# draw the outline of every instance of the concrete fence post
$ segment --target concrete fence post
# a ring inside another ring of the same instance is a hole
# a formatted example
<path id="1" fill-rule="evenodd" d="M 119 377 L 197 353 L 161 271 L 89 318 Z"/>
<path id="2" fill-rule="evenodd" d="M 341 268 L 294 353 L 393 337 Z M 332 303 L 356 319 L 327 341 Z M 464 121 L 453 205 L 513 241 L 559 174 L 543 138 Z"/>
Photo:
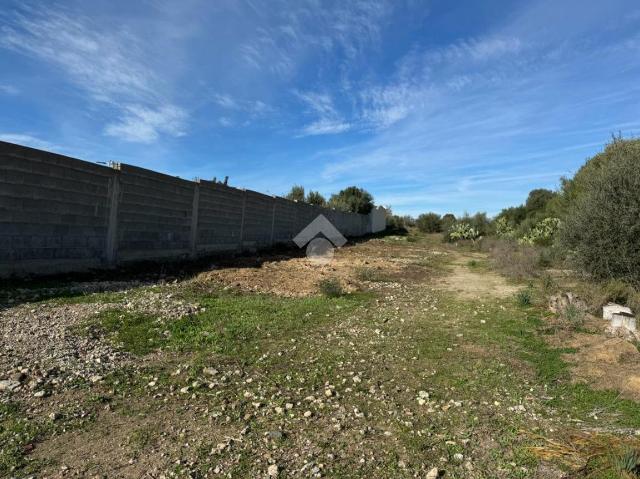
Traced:
<path id="1" fill-rule="evenodd" d="M 247 193 L 246 189 L 243 189 L 242 211 L 241 218 L 240 230 L 239 241 L 239 246 L 241 253 L 244 249 L 244 230 L 245 216 L 247 197 Z"/>
<path id="2" fill-rule="evenodd" d="M 197 245 L 198 229 L 199 209 L 200 183 L 197 179 L 194 185 L 194 190 L 192 206 L 192 211 L 190 231 L 190 253 L 192 258 L 197 256 Z"/>
<path id="3" fill-rule="evenodd" d="M 270 246 L 273 246 L 274 242 L 275 226 L 276 204 L 277 204 L 276 198 L 274 195 L 273 197 L 272 218 L 271 225 Z"/>
<path id="4" fill-rule="evenodd" d="M 114 266 L 117 261 L 118 237 L 118 213 L 121 187 L 120 186 L 120 164 L 112 164 L 113 172 L 109 184 L 109 211 L 107 228 L 106 247 L 106 261 L 109 266 Z"/>

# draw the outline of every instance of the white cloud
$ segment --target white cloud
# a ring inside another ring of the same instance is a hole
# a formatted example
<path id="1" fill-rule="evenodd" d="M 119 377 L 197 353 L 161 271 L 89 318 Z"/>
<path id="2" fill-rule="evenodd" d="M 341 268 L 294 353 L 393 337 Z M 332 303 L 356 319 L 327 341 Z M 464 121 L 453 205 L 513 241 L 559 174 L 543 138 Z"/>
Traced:
<path id="1" fill-rule="evenodd" d="M 351 125 L 345 121 L 341 114 L 337 110 L 330 95 L 325 93 L 307 92 L 296 92 L 296 96 L 306 104 L 309 113 L 317 118 L 303 128 L 298 136 L 308 136 L 343 133 L 351 129 Z"/>
<path id="2" fill-rule="evenodd" d="M 161 92 L 164 88 L 162 80 L 147 63 L 146 44 L 132 32 L 113 24 L 98 24 L 90 18 L 79 15 L 69 16 L 64 10 L 44 7 L 37 10 L 24 6 L 22 12 L 8 17 L 0 33 L 0 45 L 46 62 L 60 69 L 78 87 L 88 93 L 90 99 L 111 105 L 121 118 L 118 122 L 107 125 L 105 130 L 109 135 L 118 136 L 124 140 L 149 142 L 158 139 L 161 133 L 172 135 L 182 134 L 186 112 L 166 98 Z M 162 125 L 156 120 L 160 117 L 170 120 L 168 125 Z"/>
<path id="3" fill-rule="evenodd" d="M 126 112 L 120 120 L 106 126 L 105 131 L 106 135 L 117 137 L 124 140 L 133 142 L 148 143 L 154 142 L 163 132 L 172 136 L 183 136 L 187 115 L 182 109 L 172 106 L 164 106 L 155 110 L 136 105 L 128 107 Z"/>
<path id="4" fill-rule="evenodd" d="M 300 65 L 299 60 L 303 58 L 311 51 L 329 54 L 341 52 L 348 58 L 354 58 L 368 46 L 378 41 L 382 24 L 391 11 L 392 3 L 385 0 L 373 0 L 353 2 L 342 2 L 328 6 L 313 0 L 302 0 L 292 3 L 281 0 L 272 2 L 267 8 L 254 7 L 251 13 L 259 15 L 261 27 L 257 29 L 258 34 L 244 42 L 239 48 L 239 55 L 248 67 L 271 72 L 279 76 L 290 76 Z"/>
<path id="5" fill-rule="evenodd" d="M 16 87 L 12 85 L 2 84 L 0 84 L 0 93 L 8 95 L 18 95 L 21 91 Z"/>
<path id="6" fill-rule="evenodd" d="M 314 122 L 304 127 L 299 136 L 310 136 L 342 133 L 347 131 L 352 127 L 347 123 L 339 121 L 334 121 L 326 119 L 322 119 Z"/>
<path id="7" fill-rule="evenodd" d="M 29 134 L 15 133 L 0 133 L 0 141 L 3 141 L 32 147 L 38 149 L 52 151 L 60 151 L 61 147 L 47 141 L 41 139 Z"/>

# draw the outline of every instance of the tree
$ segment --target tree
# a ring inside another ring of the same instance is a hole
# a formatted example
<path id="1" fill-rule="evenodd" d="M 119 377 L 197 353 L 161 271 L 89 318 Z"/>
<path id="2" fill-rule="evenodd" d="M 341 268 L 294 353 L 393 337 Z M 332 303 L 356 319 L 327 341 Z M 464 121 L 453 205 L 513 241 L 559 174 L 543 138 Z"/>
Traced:
<path id="1" fill-rule="evenodd" d="M 351 186 L 342 190 L 338 193 L 332 195 L 329 201 L 329 206 L 341 211 L 365 214 L 370 213 L 374 206 L 372 194 L 363 189 L 355 186 Z"/>
<path id="2" fill-rule="evenodd" d="M 573 180 L 573 188 L 577 188 L 563 218 L 558 235 L 560 244 L 578 267 L 596 277 L 604 279 L 618 279 L 640 286 L 640 193 L 640 140 L 627 140 L 615 139 L 604 151 L 593 158 L 578 172 Z"/>
<path id="3" fill-rule="evenodd" d="M 443 231 L 448 231 L 453 225 L 456 221 L 456 217 L 452 213 L 448 213 L 444 215 L 443 215 L 441 220 L 442 230 Z"/>
<path id="4" fill-rule="evenodd" d="M 440 216 L 436 213 L 431 212 L 419 215 L 416 221 L 416 225 L 420 231 L 427 233 L 436 233 L 442 231 L 442 220 Z"/>
<path id="5" fill-rule="evenodd" d="M 540 188 L 542 189 L 535 189 L 530 192 L 526 201 L 525 206 L 527 216 L 532 216 L 544 212 L 550 200 L 552 200 L 556 195 L 556 193 L 550 190 Z"/>
<path id="6" fill-rule="evenodd" d="M 310 191 L 307 195 L 306 202 L 310 204 L 323 207 L 326 206 L 326 201 L 324 197 L 317 191 Z"/>
<path id="7" fill-rule="evenodd" d="M 305 200 L 305 190 L 303 186 L 298 185 L 294 185 L 291 189 L 289 193 L 285 196 L 288 199 L 293 201 L 304 202 Z"/>

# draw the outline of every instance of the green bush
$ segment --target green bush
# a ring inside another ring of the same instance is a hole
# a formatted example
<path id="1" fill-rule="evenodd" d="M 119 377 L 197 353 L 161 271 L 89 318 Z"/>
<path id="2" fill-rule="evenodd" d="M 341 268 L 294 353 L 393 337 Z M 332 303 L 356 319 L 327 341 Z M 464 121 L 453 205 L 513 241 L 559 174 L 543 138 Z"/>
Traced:
<path id="1" fill-rule="evenodd" d="M 568 254 L 570 259 L 580 268 L 595 277 L 606 279 L 619 279 L 636 285 L 640 284 L 640 140 L 624 140 L 616 139 L 606 147 L 605 151 L 590 161 L 597 159 L 597 165 L 606 165 L 606 167 L 592 166 L 582 170 L 579 194 L 575 194 L 575 199 L 571 201 L 559 232 L 559 242 Z"/>
<path id="2" fill-rule="evenodd" d="M 471 224 L 464 222 L 458 222 L 453 225 L 447 233 L 447 237 L 448 241 L 455 242 L 461 240 L 475 240 L 480 236 L 478 230 L 474 228 Z"/>
<path id="3" fill-rule="evenodd" d="M 559 219 L 550 217 L 544 219 L 536 224 L 528 233 L 518 240 L 520 244 L 535 245 L 550 245 L 552 242 L 559 228 L 561 223 Z"/>
<path id="4" fill-rule="evenodd" d="M 325 296 L 332 298 L 343 296 L 345 293 L 340 282 L 337 278 L 328 278 L 321 281 L 317 284 L 321 293 Z"/>
<path id="5" fill-rule="evenodd" d="M 431 213 L 427 213 L 419 215 L 416 221 L 416 225 L 421 232 L 428 233 L 437 233 L 442 231 L 442 220 L 440 216 L 436 213 L 429 212 Z"/>
<path id="6" fill-rule="evenodd" d="M 513 226 L 509 222 L 507 218 L 503 216 L 504 217 L 498 217 L 495 222 L 495 227 L 496 235 L 501 238 L 506 239 L 512 239 L 515 235 L 515 230 Z"/>

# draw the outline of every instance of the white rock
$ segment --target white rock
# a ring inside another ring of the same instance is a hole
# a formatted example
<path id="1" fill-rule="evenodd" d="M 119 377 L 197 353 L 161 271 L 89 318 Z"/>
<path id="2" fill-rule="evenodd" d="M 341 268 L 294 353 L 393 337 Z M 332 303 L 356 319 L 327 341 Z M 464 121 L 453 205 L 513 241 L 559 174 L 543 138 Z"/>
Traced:
<path id="1" fill-rule="evenodd" d="M 277 477 L 279 472 L 279 470 L 278 466 L 274 464 L 269 466 L 267 472 L 269 477 Z"/>
<path id="2" fill-rule="evenodd" d="M 609 303 L 603 307 L 603 319 L 608 320 L 612 320 L 613 315 L 616 314 L 625 313 L 631 315 L 633 314 L 631 308 L 614 303 Z"/>
<path id="3" fill-rule="evenodd" d="M 439 472 L 438 468 L 433 468 L 427 473 L 426 478 L 427 479 L 435 479 L 439 476 Z"/>
<path id="4" fill-rule="evenodd" d="M 12 391 L 20 387 L 20 382 L 12 380 L 3 380 L 1 381 L 0 382 L 0 391 L 6 391 L 4 390 Z"/>

